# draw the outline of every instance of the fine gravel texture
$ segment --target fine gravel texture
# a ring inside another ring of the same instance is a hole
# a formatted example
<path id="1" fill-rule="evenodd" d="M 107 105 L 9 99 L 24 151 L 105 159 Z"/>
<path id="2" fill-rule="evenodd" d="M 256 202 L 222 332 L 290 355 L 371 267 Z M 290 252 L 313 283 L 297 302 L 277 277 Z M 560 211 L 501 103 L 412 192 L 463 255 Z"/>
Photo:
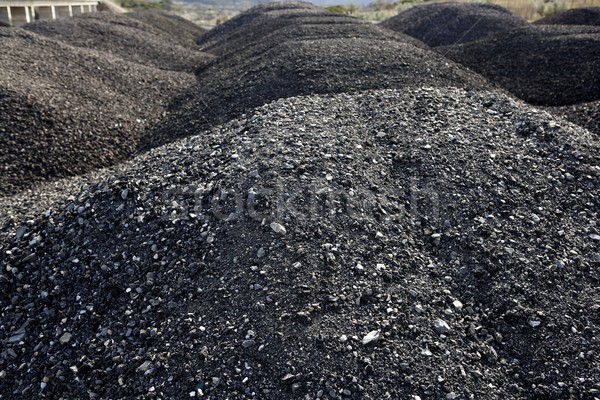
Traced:
<path id="1" fill-rule="evenodd" d="M 483 40 L 455 46 L 449 46 L 435 49 L 445 56 L 481 74 L 529 103 L 546 106 L 560 106 L 600 100 L 600 27 L 588 26 L 553 25 L 533 25 L 528 27 L 497 33 Z"/>
<path id="2" fill-rule="evenodd" d="M 165 70 L 193 72 L 198 68 L 210 61 L 214 56 L 201 52 L 194 43 L 186 38 L 177 38 L 154 27 L 124 14 L 116 14 L 104 12 L 82 14 L 73 18 L 39 21 L 22 26 L 25 29 L 50 38 L 62 41 L 73 46 L 89 49 L 100 50 L 128 61 Z"/>
<path id="3" fill-rule="evenodd" d="M 130 157 L 135 151 L 140 138 L 152 126 L 165 116 L 165 106 L 176 93 L 193 84 L 195 79 L 193 74 L 161 70 L 126 61 L 102 52 L 74 47 L 18 28 L 1 28 L 0 33 L 0 117 L 0 195 L 12 193 L 40 180 L 74 175 L 111 164 Z"/>
<path id="4" fill-rule="evenodd" d="M 600 136 L 600 101 L 584 103 L 559 107 L 548 107 L 547 110 L 552 113 L 559 115 L 570 121 L 583 127 Z"/>
<path id="5" fill-rule="evenodd" d="M 380 23 L 380 26 L 409 35 L 433 47 L 459 44 L 483 39 L 493 33 L 528 25 L 527 21 L 515 15 L 508 10 L 497 5 L 481 3 L 434 3 L 416 6 L 405 11 Z"/>
<path id="6" fill-rule="evenodd" d="M 198 135 L 154 149 L 63 194 L 41 214 L 4 219 L 0 239 L 0 342 L 0 392 L 11 398 L 73 398 L 342 399 L 470 399 L 593 399 L 600 392 L 600 300 L 598 296 L 600 257 L 600 149 L 595 135 L 497 92 L 416 86 L 410 90 L 370 90 L 352 94 L 316 95 L 278 100 Z"/>
<path id="7" fill-rule="evenodd" d="M 189 46 L 195 43 L 196 39 L 207 30 L 182 17 L 163 11 L 136 11 L 125 14 L 127 17 L 135 19 L 149 25 L 167 35 L 182 44 Z"/>
<path id="8" fill-rule="evenodd" d="M 284 40 L 279 30 L 287 30 L 285 40 L 297 38 L 307 39 L 310 37 L 323 39 L 329 37 L 363 37 L 367 35 L 372 38 L 389 39 L 409 42 L 419 47 L 428 47 L 421 42 L 409 36 L 383 28 L 377 28 L 372 24 L 350 16 L 327 12 L 320 8 L 301 3 L 270 3 L 266 5 L 253 8 L 242 13 L 198 38 L 197 43 L 203 51 L 222 56 L 236 53 L 265 42 L 265 37 L 277 33 L 278 39 Z M 309 28 L 312 32 L 306 32 Z"/>
<path id="9" fill-rule="evenodd" d="M 280 27 L 278 21 L 272 25 L 273 30 L 250 42 L 240 39 L 249 35 L 234 35 L 234 30 L 246 31 L 233 19 L 232 26 L 226 30 L 228 40 L 235 36 L 236 48 L 214 45 L 222 49 L 221 55 L 197 75 L 197 84 L 176 97 L 169 108 L 172 113 L 144 138 L 141 148 L 145 149 L 169 142 L 177 138 L 196 134 L 216 123 L 224 123 L 256 107 L 276 99 L 310 94 L 342 93 L 369 89 L 392 88 L 408 88 L 421 85 L 436 86 L 456 86 L 475 89 L 490 88 L 491 84 L 483 78 L 427 48 L 422 44 L 418 47 L 389 31 L 345 17 L 333 17 L 323 11 L 319 14 L 311 9 L 312 17 L 308 20 L 302 18 L 270 17 L 274 20 L 287 19 L 286 27 Z"/>
<path id="10" fill-rule="evenodd" d="M 546 25 L 591 25 L 600 26 L 600 7 L 585 7 L 581 8 L 577 8 L 566 10 L 560 12 L 536 21 L 535 24 Z"/>

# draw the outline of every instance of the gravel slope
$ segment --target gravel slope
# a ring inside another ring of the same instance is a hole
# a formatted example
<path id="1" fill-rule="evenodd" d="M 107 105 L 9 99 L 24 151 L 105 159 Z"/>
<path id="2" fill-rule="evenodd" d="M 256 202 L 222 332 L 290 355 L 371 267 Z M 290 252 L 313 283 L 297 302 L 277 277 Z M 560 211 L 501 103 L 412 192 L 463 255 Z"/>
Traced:
<path id="1" fill-rule="evenodd" d="M 456 46 L 451 46 L 435 49 L 445 56 L 470 68 L 502 86 L 517 96 L 533 104 L 549 106 L 559 106 L 600 100 L 600 27 L 584 26 L 540 25 L 498 33 L 479 41 Z"/>
<path id="2" fill-rule="evenodd" d="M 162 11 L 136 11 L 125 14 L 126 16 L 140 21 L 162 32 L 167 34 L 173 39 L 184 45 L 192 45 L 198 37 L 202 35 L 206 30 L 190 21 L 177 15 Z"/>
<path id="3" fill-rule="evenodd" d="M 216 123 L 223 123 L 251 109 L 276 99 L 308 94 L 338 93 L 377 88 L 407 88 L 420 85 L 443 86 L 451 85 L 472 88 L 487 88 L 491 86 L 488 81 L 426 48 L 422 44 L 418 47 L 396 35 L 380 28 L 352 20 L 348 23 L 342 23 L 323 12 L 308 20 L 290 18 L 285 29 L 276 24 L 258 40 L 235 47 L 235 51 L 230 48 L 197 75 L 197 84 L 174 99 L 170 108 L 172 115 L 163 121 L 147 137 L 141 148 L 153 147 L 181 137 L 192 135 Z M 248 36 L 242 33 L 239 38 Z"/>
<path id="4" fill-rule="evenodd" d="M 600 135 L 600 101 L 584 103 L 559 107 L 547 107 L 548 111 L 564 117 L 566 119 L 587 129 L 599 135 Z"/>
<path id="5" fill-rule="evenodd" d="M 525 20 L 513 14 L 508 10 L 496 5 L 481 3 L 435 3 L 416 6 L 405 11 L 380 23 L 383 27 L 412 36 L 432 47 L 465 43 L 482 39 L 493 33 L 524 26 L 528 24 Z"/>
<path id="6" fill-rule="evenodd" d="M 576 8 L 563 11 L 541 19 L 536 21 L 535 24 L 544 25 L 593 25 L 600 26 L 600 7 L 585 7 L 581 8 Z"/>
<path id="7" fill-rule="evenodd" d="M 0 391 L 10 396 L 130 398 L 189 398 L 192 394 L 206 398 L 350 398 L 359 399 L 402 398 L 591 398 L 598 393 L 599 307 L 597 294 L 600 241 L 598 181 L 600 160 L 597 138 L 577 127 L 497 93 L 484 93 L 447 88 L 416 88 L 282 99 L 253 111 L 244 118 L 154 150 L 91 182 L 33 219 L 6 223 L 0 245 L 1 330 Z"/>
<path id="8" fill-rule="evenodd" d="M 101 13 L 82 14 L 73 18 L 41 21 L 25 25 L 23 28 L 41 35 L 62 41 L 73 46 L 103 51 L 128 61 L 167 70 L 192 72 L 197 68 L 211 60 L 212 56 L 201 52 L 185 37 L 177 38 L 172 35 L 166 34 L 161 30 L 124 14 Z"/>
<path id="9" fill-rule="evenodd" d="M 177 92 L 193 84 L 194 76 L 186 73 L 165 71 L 128 62 L 101 52 L 73 47 L 18 28 L 0 29 L 0 71 L 0 132 L 0 163 L 2 170 L 0 177 L 0 196 L 28 187 L 31 183 L 45 179 L 75 175 L 125 159 L 133 154 L 140 137 L 164 115 L 166 105 Z"/>

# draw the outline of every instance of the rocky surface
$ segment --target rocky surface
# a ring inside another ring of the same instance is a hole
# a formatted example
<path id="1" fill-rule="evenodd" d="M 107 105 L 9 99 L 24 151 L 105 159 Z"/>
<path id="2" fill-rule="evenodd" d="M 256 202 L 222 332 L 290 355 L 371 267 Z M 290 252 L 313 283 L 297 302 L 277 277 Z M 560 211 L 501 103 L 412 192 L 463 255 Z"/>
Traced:
<path id="1" fill-rule="evenodd" d="M 534 22 L 537 24 L 544 25 L 593 25 L 600 26 L 600 7 L 584 7 L 580 8 L 576 8 L 562 11 Z"/>
<path id="2" fill-rule="evenodd" d="M 497 5 L 481 3 L 435 3 L 416 6 L 380 23 L 380 26 L 409 35 L 433 47 L 448 45 L 454 45 L 483 39 L 493 33 L 524 26 L 528 24 L 525 20 L 513 14 L 508 10 Z"/>
<path id="3" fill-rule="evenodd" d="M 35 184 L 15 194 L 0 197 L 0 398 L 204 399 L 595 399 L 600 397 L 600 213 L 600 143 L 596 134 L 557 116 L 564 107 L 534 108 L 420 43 L 344 17 L 337 19 L 304 3 L 262 5 L 199 40 L 220 56 L 192 74 L 147 67 L 99 51 L 79 48 L 20 29 L 0 29 L 0 112 L 0 147 L 3 191 L 40 178 L 51 165 L 53 177 L 79 175 Z M 243 46 L 244 36 L 250 37 L 254 17 L 271 27 Z M 558 44 L 571 44 L 557 39 L 566 28 L 539 28 Z M 280 17 L 306 12 L 306 16 L 288 18 L 289 26 L 280 26 Z M 140 140 L 149 150 L 132 156 Z M 591 45 L 588 60 L 597 54 Z"/>
<path id="4" fill-rule="evenodd" d="M 570 121 L 583 127 L 599 135 L 600 135 L 600 101 L 591 102 L 559 107 L 548 107 L 547 110 L 563 117 Z"/>
<path id="5" fill-rule="evenodd" d="M 186 73 L 161 70 L 123 60 L 102 52 L 73 47 L 18 28 L 0 29 L 0 42 L 3 50 L 0 54 L 0 142 L 0 162 L 2 169 L 0 176 L 0 195 L 11 193 L 29 186 L 33 182 L 46 179 L 73 175 L 112 164 L 129 157 L 135 152 L 137 144 L 147 129 L 164 117 L 165 107 L 175 93 L 194 83 L 194 76 Z"/>
<path id="6" fill-rule="evenodd" d="M 409 91 L 387 90 L 281 99 L 227 124 L 151 151 L 89 182 L 36 216 L 4 223 L 0 252 L 3 266 L 0 279 L 2 297 L 0 391 L 11 396 L 130 398 L 383 398 L 591 398 L 598 394 L 599 309 L 597 294 L 599 257 L 598 194 L 599 155 L 597 138 L 575 126 L 499 94 L 423 86 Z"/>
<path id="7" fill-rule="evenodd" d="M 587 26 L 543 25 L 533 26 L 498 33 L 479 41 L 456 46 L 449 46 L 437 49 L 442 54 L 470 68 L 502 86 L 522 99 L 532 104 L 550 106 L 560 106 L 600 100 L 600 76 L 597 72 L 600 68 L 600 27 Z"/>
<path id="8" fill-rule="evenodd" d="M 218 48 L 221 55 L 197 75 L 197 84 L 179 95 L 171 105 L 171 117 L 164 120 L 146 137 L 142 147 L 147 148 L 171 141 L 175 138 L 196 134 L 215 123 L 223 123 L 255 107 L 276 99 L 308 94 L 338 93 L 377 88 L 407 88 L 420 85 L 441 86 L 451 85 L 472 88 L 488 88 L 492 85 L 484 79 L 420 44 L 415 46 L 412 39 L 406 41 L 400 36 L 383 29 L 345 17 L 331 17 L 329 13 L 311 10 L 311 19 L 275 17 L 268 13 L 273 31 L 249 43 L 244 25 L 235 20 L 221 32 L 225 39 L 209 32 L 198 40 L 204 51 L 213 51 Z M 211 40 L 210 48 L 205 48 L 207 37 Z M 234 46 L 219 44 L 231 40 Z M 246 15 L 239 15 L 239 19 L 246 20 Z M 280 27 L 281 19 L 287 24 Z M 295 8 L 291 15 L 296 16 Z"/>
<path id="9" fill-rule="evenodd" d="M 164 34 L 168 34 L 173 39 L 183 45 L 192 45 L 198 37 L 202 35 L 206 30 L 186 19 L 174 14 L 163 11 L 136 11 L 127 13 L 126 16 L 140 21 L 158 30 Z"/>
<path id="10" fill-rule="evenodd" d="M 172 35 L 165 34 L 164 31 L 126 15 L 103 12 L 83 14 L 72 18 L 40 21 L 25 25 L 24 29 L 64 42 L 73 46 L 102 51 L 129 61 L 166 70 L 193 72 L 197 68 L 211 60 L 213 56 L 200 52 L 185 36 L 178 39 Z"/>

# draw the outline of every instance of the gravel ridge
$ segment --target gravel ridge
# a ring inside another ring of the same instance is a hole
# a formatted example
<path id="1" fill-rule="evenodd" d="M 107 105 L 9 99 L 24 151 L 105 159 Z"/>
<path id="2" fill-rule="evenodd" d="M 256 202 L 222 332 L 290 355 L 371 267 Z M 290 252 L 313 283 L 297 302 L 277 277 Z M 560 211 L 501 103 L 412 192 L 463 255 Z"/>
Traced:
<path id="1" fill-rule="evenodd" d="M 0 159 L 3 171 L 0 177 L 0 195 L 13 193 L 41 180 L 74 175 L 112 164 L 129 157 L 135 152 L 140 137 L 164 116 L 165 108 L 176 93 L 193 84 L 194 76 L 185 72 L 166 71 L 129 62 L 99 51 L 74 47 L 18 28 L 0 29 L 0 40 L 3 50 L 0 55 L 0 103 L 3 111 L 0 115 Z"/>
<path id="2" fill-rule="evenodd" d="M 532 104 L 544 106 L 560 106 L 600 100 L 600 78 L 597 72 L 600 67 L 600 28 L 592 26 L 541 25 L 531 26 L 498 33 L 479 41 L 459 45 L 435 48 L 443 55 L 479 73 L 508 90 L 520 98 Z"/>
<path id="3" fill-rule="evenodd" d="M 400 13 L 380 23 L 380 26 L 412 36 L 432 47 L 460 44 L 480 40 L 489 36 L 490 34 L 528 25 L 527 21 L 517 16 L 508 10 L 498 5 L 483 3 L 435 3 L 416 6 Z"/>

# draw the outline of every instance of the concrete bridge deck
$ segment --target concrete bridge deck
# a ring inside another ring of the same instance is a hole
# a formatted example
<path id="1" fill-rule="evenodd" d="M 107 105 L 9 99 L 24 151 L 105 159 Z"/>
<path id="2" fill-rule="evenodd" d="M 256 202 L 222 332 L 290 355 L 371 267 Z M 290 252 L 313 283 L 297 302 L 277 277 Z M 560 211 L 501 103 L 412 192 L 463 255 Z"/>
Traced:
<path id="1" fill-rule="evenodd" d="M 0 24 L 11 26 L 20 26 L 37 20 L 54 19 L 73 16 L 79 14 L 91 12 L 96 12 L 99 0 L 4 0 L 0 0 Z"/>

